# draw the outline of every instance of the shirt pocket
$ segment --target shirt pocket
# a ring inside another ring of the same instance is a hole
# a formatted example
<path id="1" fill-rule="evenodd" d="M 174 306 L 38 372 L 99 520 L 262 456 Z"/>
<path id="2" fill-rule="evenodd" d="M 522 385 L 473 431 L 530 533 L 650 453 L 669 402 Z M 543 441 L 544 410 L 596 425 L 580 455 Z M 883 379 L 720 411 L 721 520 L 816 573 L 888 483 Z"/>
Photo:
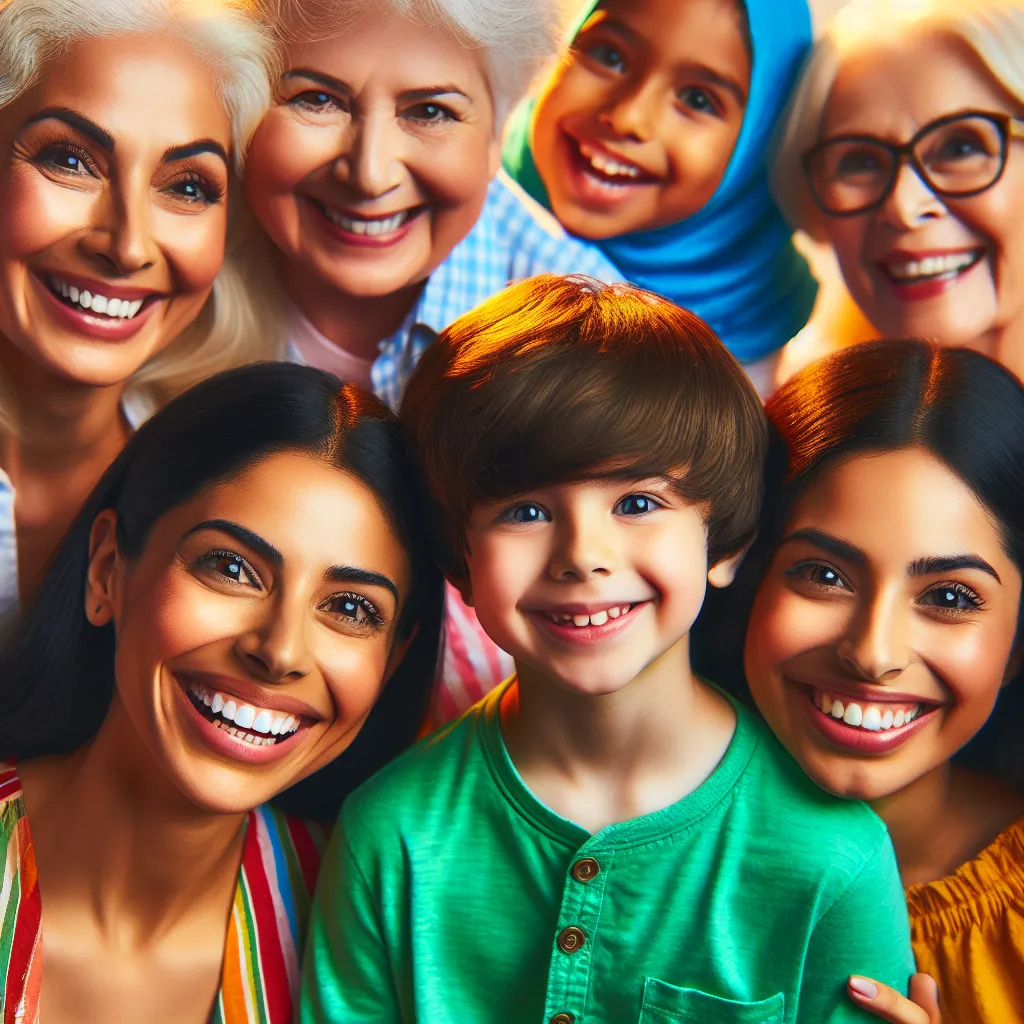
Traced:
<path id="1" fill-rule="evenodd" d="M 760 1001 L 748 1002 L 726 999 L 693 989 L 681 988 L 654 978 L 645 978 L 640 1024 L 783 1024 L 784 998 L 782 992 Z"/>

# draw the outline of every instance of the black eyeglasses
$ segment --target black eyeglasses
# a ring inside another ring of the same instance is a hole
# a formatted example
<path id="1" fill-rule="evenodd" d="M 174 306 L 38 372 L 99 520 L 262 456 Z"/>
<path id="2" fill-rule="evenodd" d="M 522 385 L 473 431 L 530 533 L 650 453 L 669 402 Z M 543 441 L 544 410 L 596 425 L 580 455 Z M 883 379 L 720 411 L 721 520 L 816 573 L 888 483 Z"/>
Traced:
<path id="1" fill-rule="evenodd" d="M 826 214 L 836 217 L 854 216 L 880 207 L 892 192 L 904 162 L 909 162 L 921 179 L 935 195 L 945 198 L 967 198 L 991 188 L 1002 176 L 1006 163 L 1009 139 L 1024 138 L 1024 119 L 997 113 L 968 111 L 938 119 L 924 126 L 908 143 L 899 147 L 873 136 L 844 136 L 827 139 L 808 150 L 801 159 L 813 199 Z"/>

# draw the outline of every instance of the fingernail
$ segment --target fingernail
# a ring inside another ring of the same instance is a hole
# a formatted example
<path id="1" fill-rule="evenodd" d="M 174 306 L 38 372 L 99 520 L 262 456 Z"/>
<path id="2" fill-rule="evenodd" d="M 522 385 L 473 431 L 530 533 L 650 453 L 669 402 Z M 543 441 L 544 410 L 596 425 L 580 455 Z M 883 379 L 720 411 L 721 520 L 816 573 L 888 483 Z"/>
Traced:
<path id="1" fill-rule="evenodd" d="M 858 994 L 870 999 L 874 999 L 878 993 L 877 987 L 873 982 L 868 979 L 854 976 L 849 979 L 849 987 Z"/>

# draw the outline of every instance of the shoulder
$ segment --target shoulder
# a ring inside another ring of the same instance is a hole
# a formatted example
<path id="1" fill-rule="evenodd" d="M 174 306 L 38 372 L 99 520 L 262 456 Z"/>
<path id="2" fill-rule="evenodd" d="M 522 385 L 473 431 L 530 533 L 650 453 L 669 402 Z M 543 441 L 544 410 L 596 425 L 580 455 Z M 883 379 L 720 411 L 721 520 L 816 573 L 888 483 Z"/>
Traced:
<path id="1" fill-rule="evenodd" d="M 268 885 L 282 892 L 286 889 L 291 893 L 312 894 L 319 871 L 326 838 L 323 828 L 315 823 L 288 815 L 268 803 L 251 811 L 247 824 L 253 835 L 247 842 L 243 858 L 243 867 L 247 875 L 258 874 L 266 878 Z"/>
<path id="2" fill-rule="evenodd" d="M 489 186 L 487 199 L 480 219 L 484 234 L 493 235 L 493 241 L 507 253 L 511 261 L 509 279 L 546 272 L 561 273 L 584 273 L 607 282 L 621 281 L 623 276 L 594 244 L 569 235 L 553 214 L 529 196 L 504 170 L 500 170 Z"/>
<path id="3" fill-rule="evenodd" d="M 490 775 L 480 732 L 485 708 L 493 698 L 491 693 L 459 718 L 415 744 L 351 794 L 344 803 L 339 822 L 351 844 L 356 845 L 362 836 L 410 834 L 434 827 L 449 807 L 469 803 L 482 782 L 486 785 Z"/>
<path id="4" fill-rule="evenodd" d="M 772 836 L 780 858 L 791 864 L 791 871 L 817 877 L 828 876 L 841 888 L 850 883 L 882 852 L 892 850 L 886 827 L 868 805 L 860 801 L 843 799 L 826 792 L 813 782 L 760 718 L 743 707 L 740 711 L 757 734 L 759 740 L 736 798 L 757 807 L 759 826 Z"/>

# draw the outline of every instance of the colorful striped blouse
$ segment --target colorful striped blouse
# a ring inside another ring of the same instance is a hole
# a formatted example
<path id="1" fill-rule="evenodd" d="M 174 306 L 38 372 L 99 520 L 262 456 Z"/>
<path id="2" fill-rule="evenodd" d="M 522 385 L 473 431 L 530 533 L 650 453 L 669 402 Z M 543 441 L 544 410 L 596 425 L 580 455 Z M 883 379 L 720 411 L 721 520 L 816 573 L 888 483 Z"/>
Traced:
<path id="1" fill-rule="evenodd" d="M 286 816 L 266 805 L 248 813 L 240 873 L 227 934 L 220 990 L 209 1019 L 210 1024 L 291 1024 L 298 991 L 300 959 L 324 838 L 316 827 Z M 0 968 L 3 991 L 0 1020 L 4 1024 L 38 1024 L 42 957 L 41 906 L 34 849 L 19 778 L 13 765 L 0 763 L 0 852 L 5 860 L 0 894 Z"/>

